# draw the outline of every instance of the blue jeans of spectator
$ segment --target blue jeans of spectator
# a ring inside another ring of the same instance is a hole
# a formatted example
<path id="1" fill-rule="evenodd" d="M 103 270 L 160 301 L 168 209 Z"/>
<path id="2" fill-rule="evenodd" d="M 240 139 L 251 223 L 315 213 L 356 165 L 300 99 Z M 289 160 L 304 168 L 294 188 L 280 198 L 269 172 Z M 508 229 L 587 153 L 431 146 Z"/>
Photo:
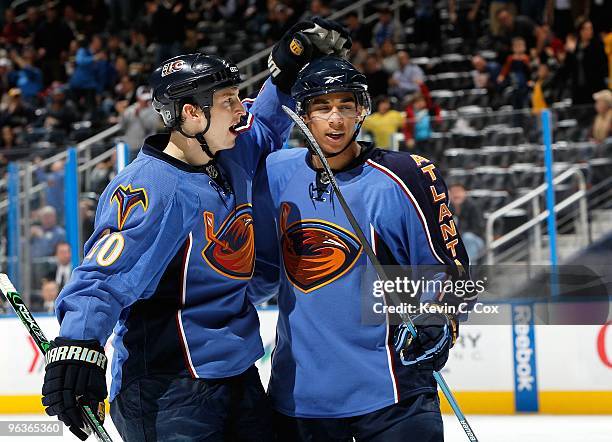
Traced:
<path id="1" fill-rule="evenodd" d="M 475 234 L 471 232 L 462 232 L 461 236 L 467 253 L 471 264 L 475 263 L 480 257 L 484 250 L 485 244 L 482 238 Z"/>

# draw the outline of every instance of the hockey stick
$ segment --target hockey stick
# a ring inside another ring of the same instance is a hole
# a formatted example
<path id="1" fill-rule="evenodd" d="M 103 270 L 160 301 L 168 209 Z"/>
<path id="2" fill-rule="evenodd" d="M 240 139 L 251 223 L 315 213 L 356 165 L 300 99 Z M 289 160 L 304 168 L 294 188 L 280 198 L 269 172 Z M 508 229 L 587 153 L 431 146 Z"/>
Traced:
<path id="1" fill-rule="evenodd" d="M 37 346 L 44 356 L 50 349 L 50 343 L 47 339 L 18 292 L 13 285 L 6 274 L 0 272 L 0 290 L 10 303 L 16 314 L 27 329 Z M 80 411 L 88 428 L 84 429 L 88 434 L 93 433 L 97 440 L 104 442 L 112 442 L 112 440 L 89 406 L 83 404 L 79 404 Z"/>
<path id="2" fill-rule="evenodd" d="M 329 164 L 320 147 L 312 134 L 304 122 L 293 110 L 283 104 L 282 108 L 296 124 L 305 137 L 311 149 L 316 155 L 322 163 L 323 167 L 329 178 L 332 187 L 345 213 L 359 240 L 362 244 L 366 253 L 373 265 L 379 277 L 383 280 L 388 280 L 385 270 L 379 261 L 342 194 Z M 452 408 L 469 440 L 473 442 L 479 442 L 466 419 L 446 382 L 440 372 L 433 371 L 434 377 Z M 402 311 L 400 315 L 402 320 L 406 325 L 413 337 L 416 337 L 416 329 L 412 320 L 408 314 Z M 390 292 L 391 299 L 395 305 L 401 305 L 401 301 L 395 292 Z"/>

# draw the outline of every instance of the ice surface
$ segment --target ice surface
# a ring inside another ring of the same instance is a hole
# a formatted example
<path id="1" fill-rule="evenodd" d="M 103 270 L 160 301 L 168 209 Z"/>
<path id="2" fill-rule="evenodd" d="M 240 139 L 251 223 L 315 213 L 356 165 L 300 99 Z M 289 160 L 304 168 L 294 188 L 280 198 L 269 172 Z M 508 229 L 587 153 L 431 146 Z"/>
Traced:
<path id="1" fill-rule="evenodd" d="M 584 416 L 518 415 L 503 416 L 483 415 L 472 415 L 467 417 L 480 442 L 612 442 L 612 416 Z M 467 438 L 453 415 L 444 415 L 445 435 L 445 442 L 466 442 Z M 64 437 L 0 437 L 0 441 L 14 440 L 20 442 L 41 441 L 78 441 L 65 427 Z M 53 421 L 53 419 L 45 415 L 0 415 L 0 421 L 37 421 L 46 420 Z M 114 441 L 121 441 L 115 429 L 109 417 L 105 426 Z M 405 442 L 412 442 L 408 436 Z M 96 441 L 92 436 L 87 440 Z"/>

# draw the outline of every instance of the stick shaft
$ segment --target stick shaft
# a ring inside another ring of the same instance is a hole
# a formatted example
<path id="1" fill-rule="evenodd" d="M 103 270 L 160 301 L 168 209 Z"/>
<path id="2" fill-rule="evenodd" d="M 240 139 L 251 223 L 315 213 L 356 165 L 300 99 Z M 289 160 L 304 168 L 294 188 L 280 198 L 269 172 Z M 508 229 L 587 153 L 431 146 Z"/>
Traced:
<path id="1" fill-rule="evenodd" d="M 45 336 L 42 330 L 23 301 L 20 294 L 13 285 L 6 274 L 0 274 L 0 289 L 19 318 L 26 328 L 41 352 L 45 357 L 50 348 L 50 343 Z M 87 426 L 98 440 L 104 442 L 112 442 L 110 437 L 102 425 L 95 416 L 91 408 L 87 405 L 79 404 L 84 419 Z"/>

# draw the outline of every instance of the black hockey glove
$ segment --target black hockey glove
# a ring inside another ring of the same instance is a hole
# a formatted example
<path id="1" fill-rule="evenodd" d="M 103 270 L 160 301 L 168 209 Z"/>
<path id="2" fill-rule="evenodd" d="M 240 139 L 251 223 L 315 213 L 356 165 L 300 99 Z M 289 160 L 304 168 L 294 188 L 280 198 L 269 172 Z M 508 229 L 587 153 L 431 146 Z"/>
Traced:
<path id="1" fill-rule="evenodd" d="M 274 46 L 268 60 L 268 67 L 272 76 L 272 81 L 282 92 L 289 94 L 298 73 L 311 59 L 326 55 L 335 55 L 342 56 L 346 54 L 352 43 L 348 32 L 338 23 L 316 17 L 311 21 L 302 21 L 294 25 Z"/>
<path id="2" fill-rule="evenodd" d="M 454 344 L 458 335 L 458 323 L 454 317 L 441 313 L 424 313 L 412 317 L 417 333 L 416 339 L 412 336 L 406 324 L 401 324 L 396 331 L 394 339 L 394 346 L 399 355 L 403 365 L 415 365 L 419 368 L 440 371 L 447 361 L 450 349 Z"/>
<path id="3" fill-rule="evenodd" d="M 102 424 L 104 420 L 104 400 L 107 396 L 107 390 L 105 373 L 107 364 L 107 359 L 101 346 L 96 340 L 74 340 L 58 337 L 51 342 L 51 347 L 46 356 L 47 361 L 46 370 L 42 392 L 42 404 L 46 407 L 46 413 L 51 416 L 57 416 L 79 439 L 84 440 L 88 437 L 85 427 L 84 420 L 78 407 L 79 404 L 89 405 Z"/>

